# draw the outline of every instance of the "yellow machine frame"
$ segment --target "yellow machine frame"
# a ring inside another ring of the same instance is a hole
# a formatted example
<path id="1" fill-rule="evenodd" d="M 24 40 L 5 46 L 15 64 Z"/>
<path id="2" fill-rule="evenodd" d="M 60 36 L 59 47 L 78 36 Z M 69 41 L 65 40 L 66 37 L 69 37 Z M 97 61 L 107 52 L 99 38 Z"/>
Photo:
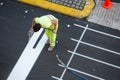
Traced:
<path id="1" fill-rule="evenodd" d="M 32 5 L 40 7 L 46 9 L 61 13 L 67 15 L 78 18 L 83 18 L 89 16 L 89 15 L 93 8 L 95 4 L 93 0 L 87 0 L 88 4 L 86 4 L 83 10 L 80 10 L 73 8 L 62 5 L 61 5 L 54 3 L 50 2 L 47 0 L 18 0 L 18 1 Z"/>

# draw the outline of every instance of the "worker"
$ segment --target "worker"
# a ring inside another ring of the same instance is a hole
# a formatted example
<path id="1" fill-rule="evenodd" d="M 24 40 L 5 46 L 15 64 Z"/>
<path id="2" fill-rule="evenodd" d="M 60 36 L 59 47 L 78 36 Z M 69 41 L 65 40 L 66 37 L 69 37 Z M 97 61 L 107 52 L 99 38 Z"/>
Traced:
<path id="1" fill-rule="evenodd" d="M 46 15 L 44 15 L 40 17 L 35 17 L 32 22 L 32 26 L 29 32 L 29 33 L 34 32 L 35 32 L 39 31 L 41 27 L 44 28 L 45 28 L 45 34 L 46 34 L 48 38 L 48 43 L 49 41 L 50 45 L 48 49 L 48 51 L 52 51 L 54 49 L 56 42 L 57 33 L 58 29 L 58 19 L 54 16 L 50 14 Z"/>

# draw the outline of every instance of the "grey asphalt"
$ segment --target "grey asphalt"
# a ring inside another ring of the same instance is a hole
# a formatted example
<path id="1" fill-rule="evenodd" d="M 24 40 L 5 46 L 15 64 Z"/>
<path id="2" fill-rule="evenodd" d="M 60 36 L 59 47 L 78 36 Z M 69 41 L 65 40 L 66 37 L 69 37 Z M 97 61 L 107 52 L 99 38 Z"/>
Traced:
<path id="1" fill-rule="evenodd" d="M 115 67 L 110 66 L 91 59 L 94 59 L 115 65 L 119 67 L 120 65 L 120 55 L 114 54 L 116 53 L 120 54 L 120 39 L 108 36 L 97 32 L 91 31 L 91 29 L 97 31 L 101 31 L 99 32 L 110 34 L 115 36 L 120 37 L 120 31 L 103 26 L 95 24 L 88 22 L 84 19 L 78 19 L 68 16 L 54 12 L 25 4 L 17 2 L 14 0 L 13 1 L 9 0 L 1 0 L 0 3 L 1 3 L 0 8 L 0 60 L 0 80 L 6 80 L 21 54 L 25 47 L 28 41 L 28 31 L 31 26 L 32 19 L 36 16 L 41 16 L 47 14 L 52 14 L 57 17 L 59 18 L 59 27 L 57 41 L 58 39 L 58 50 L 57 52 L 64 63 L 67 64 L 70 59 L 70 58 L 73 53 L 68 52 L 70 51 L 74 51 L 76 45 L 79 42 L 71 40 L 71 38 L 77 40 L 79 40 L 85 29 L 85 27 L 88 23 L 88 27 L 82 39 L 80 44 L 78 46 L 77 50 L 76 50 L 73 58 L 69 65 L 70 68 L 73 68 L 83 72 L 97 76 L 102 78 L 106 80 L 120 80 L 120 69 Z M 60 78 L 65 68 L 58 66 L 59 62 L 57 60 L 55 56 L 56 51 L 57 47 L 53 52 L 47 52 L 48 45 L 46 45 L 43 50 L 41 54 L 33 67 L 26 80 L 56 80 L 51 77 L 55 76 Z M 63 75 L 63 80 L 82 80 L 74 75 L 68 71 Z M 83 74 L 79 74 L 90 80 L 99 80 L 91 76 Z M 76 24 L 84 26 L 82 27 L 78 27 L 73 24 Z M 66 26 L 70 24 L 70 27 Z M 91 45 L 95 45 L 94 47 Z M 108 50 L 103 50 L 106 49 Z"/>

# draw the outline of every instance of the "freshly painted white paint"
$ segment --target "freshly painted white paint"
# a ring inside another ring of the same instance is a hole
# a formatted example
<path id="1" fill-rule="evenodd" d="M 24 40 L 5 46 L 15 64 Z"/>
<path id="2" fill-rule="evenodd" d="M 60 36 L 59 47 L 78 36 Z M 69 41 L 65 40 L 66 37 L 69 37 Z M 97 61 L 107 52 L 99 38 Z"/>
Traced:
<path id="1" fill-rule="evenodd" d="M 33 34 L 32 38 L 30 40 L 26 46 L 17 62 L 14 67 L 7 79 L 8 80 L 26 80 L 27 77 L 31 70 L 34 65 L 34 64 L 39 56 L 43 48 L 44 47 L 47 40 L 47 37 L 44 33 L 41 39 L 39 41 L 36 47 L 37 48 L 33 48 L 33 47 L 35 44 L 37 40 L 41 34 L 43 30 L 44 29 L 40 29 L 40 31 Z"/>

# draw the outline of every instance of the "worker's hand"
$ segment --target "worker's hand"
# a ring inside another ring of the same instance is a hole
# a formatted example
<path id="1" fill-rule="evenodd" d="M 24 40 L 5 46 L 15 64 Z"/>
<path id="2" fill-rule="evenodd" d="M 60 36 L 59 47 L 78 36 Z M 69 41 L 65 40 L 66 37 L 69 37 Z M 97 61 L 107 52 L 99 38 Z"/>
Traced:
<path id="1" fill-rule="evenodd" d="M 57 33 L 57 31 L 55 30 L 53 30 L 53 33 Z"/>
<path id="2" fill-rule="evenodd" d="M 29 36 L 30 33 L 34 33 L 33 28 L 31 27 L 28 33 Z"/>
<path id="3" fill-rule="evenodd" d="M 34 33 L 33 29 L 32 31 L 31 29 L 28 33 L 29 41 Z"/>
<path id="4" fill-rule="evenodd" d="M 51 20 L 52 24 L 52 25 L 56 27 L 57 23 L 57 21 L 58 20 L 55 19 Z"/>
<path id="5" fill-rule="evenodd" d="M 34 32 L 35 31 L 30 30 L 28 34 L 29 35 L 33 34 Z"/>

